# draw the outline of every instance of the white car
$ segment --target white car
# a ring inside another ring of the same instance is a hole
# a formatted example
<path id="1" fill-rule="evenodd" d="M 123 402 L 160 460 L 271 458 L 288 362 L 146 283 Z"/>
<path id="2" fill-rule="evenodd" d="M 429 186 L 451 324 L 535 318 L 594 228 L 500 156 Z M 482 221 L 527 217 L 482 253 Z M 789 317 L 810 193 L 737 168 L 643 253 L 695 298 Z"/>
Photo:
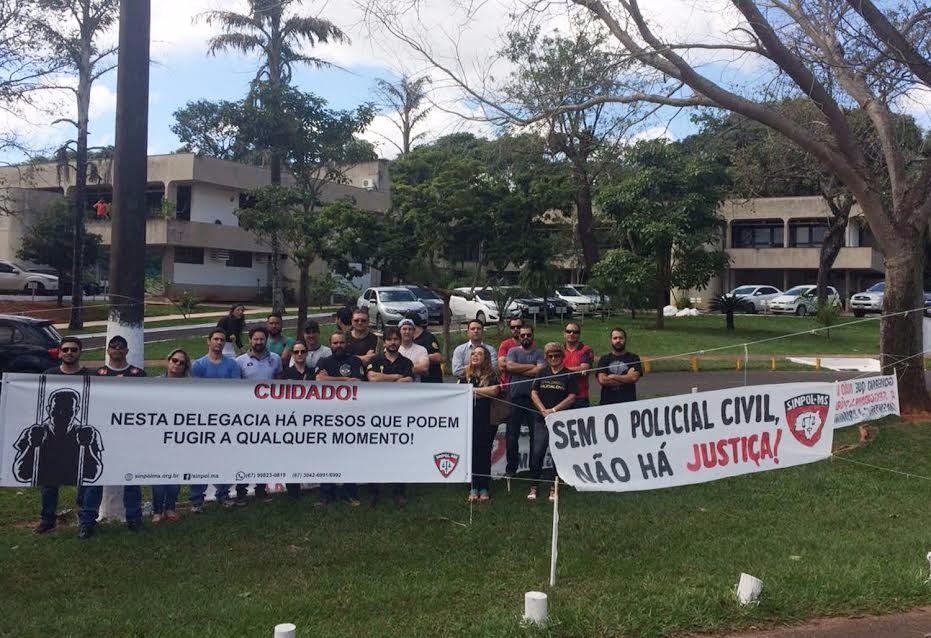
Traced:
<path id="1" fill-rule="evenodd" d="M 357 306 L 361 309 L 368 310 L 370 320 L 375 326 L 377 330 L 382 330 L 386 324 L 398 324 L 408 312 L 415 312 L 426 322 L 428 318 L 428 311 L 425 305 L 417 299 L 409 289 L 402 287 L 376 287 L 367 289 L 358 299 Z"/>
<path id="2" fill-rule="evenodd" d="M 849 301 L 849 308 L 853 313 L 855 317 L 862 317 L 867 313 L 881 313 L 882 311 L 885 283 L 881 282 L 875 284 L 863 292 L 854 294 Z"/>
<path id="3" fill-rule="evenodd" d="M 770 312 L 778 314 L 793 314 L 801 316 L 817 313 L 817 285 L 800 285 L 792 288 L 771 300 L 769 304 Z M 838 292 L 833 286 L 828 286 L 828 302 L 840 307 L 840 298 Z"/>
<path id="4" fill-rule="evenodd" d="M 476 319 L 484 323 L 497 323 L 499 319 L 499 313 L 491 290 L 484 288 L 459 287 L 455 291 L 472 295 L 472 299 L 468 299 L 464 296 L 454 294 L 450 298 L 450 309 L 452 314 L 457 317 L 461 317 L 466 321 Z"/>
<path id="5" fill-rule="evenodd" d="M 728 294 L 743 297 L 747 305 L 747 311 L 757 313 L 767 310 L 769 302 L 773 299 L 783 294 L 780 290 L 774 287 L 765 285 L 744 285 L 736 288 Z"/>
<path id="6" fill-rule="evenodd" d="M 586 285 L 573 284 L 569 284 L 556 289 L 555 293 L 557 297 L 567 302 L 572 310 L 573 314 L 591 314 L 600 310 L 601 306 L 601 296 L 599 292 L 590 286 Z"/>
<path id="7" fill-rule="evenodd" d="M 36 294 L 45 294 L 57 292 L 59 285 L 58 276 L 31 271 L 18 263 L 10 261 L 0 261 L 0 290 L 7 292 L 22 292 L 26 294 L 31 294 L 34 288 Z"/>

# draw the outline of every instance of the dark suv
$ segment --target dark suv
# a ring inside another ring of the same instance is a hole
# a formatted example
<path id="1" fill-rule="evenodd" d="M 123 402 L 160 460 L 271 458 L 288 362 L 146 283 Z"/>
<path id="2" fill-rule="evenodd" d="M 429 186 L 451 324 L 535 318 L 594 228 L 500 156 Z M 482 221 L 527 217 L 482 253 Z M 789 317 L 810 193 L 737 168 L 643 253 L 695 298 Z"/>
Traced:
<path id="1" fill-rule="evenodd" d="M 61 336 L 55 329 L 50 321 L 13 315 L 0 315 L 0 372 L 12 372 L 39 373 L 58 364 L 58 349 Z"/>

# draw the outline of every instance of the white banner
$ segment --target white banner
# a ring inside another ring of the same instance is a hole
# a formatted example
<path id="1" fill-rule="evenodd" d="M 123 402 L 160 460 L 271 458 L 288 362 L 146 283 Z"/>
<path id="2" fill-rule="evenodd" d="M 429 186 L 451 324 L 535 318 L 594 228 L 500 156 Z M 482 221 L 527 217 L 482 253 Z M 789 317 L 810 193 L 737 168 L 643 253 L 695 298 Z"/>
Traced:
<path id="1" fill-rule="evenodd" d="M 620 491 L 647 490 L 705 482 L 722 478 L 804 464 L 828 458 L 832 451 L 835 383 L 794 383 L 744 387 L 559 412 L 545 418 L 550 432 L 550 449 L 561 479 L 581 490 Z"/>
<path id="2" fill-rule="evenodd" d="M 145 379 L 4 374 L 0 406 L 0 485 L 108 484 L 215 483 L 468 482 L 471 469 L 472 388 L 468 385 L 318 382 Z"/>
<path id="3" fill-rule="evenodd" d="M 885 375 L 837 382 L 836 387 L 835 428 L 841 428 L 892 415 L 900 415 L 900 410 L 896 379 L 894 375 Z"/>

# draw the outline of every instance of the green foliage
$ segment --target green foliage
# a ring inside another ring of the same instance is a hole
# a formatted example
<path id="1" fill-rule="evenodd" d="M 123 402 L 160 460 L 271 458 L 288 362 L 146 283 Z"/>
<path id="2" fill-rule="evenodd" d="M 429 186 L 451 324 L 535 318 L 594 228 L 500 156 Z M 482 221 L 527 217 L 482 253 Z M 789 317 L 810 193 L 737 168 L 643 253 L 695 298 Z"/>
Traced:
<path id="1" fill-rule="evenodd" d="M 726 318 L 726 329 L 732 332 L 735 328 L 734 319 L 734 312 L 745 311 L 747 302 L 745 297 L 728 293 L 712 298 L 709 305 L 711 310 L 725 314 Z"/>
<path id="2" fill-rule="evenodd" d="M 675 305 L 678 310 L 687 309 L 693 307 L 690 298 L 685 294 L 680 294 L 676 299 Z"/>
<path id="3" fill-rule="evenodd" d="M 171 300 L 174 305 L 182 315 L 184 319 L 187 319 L 200 303 L 200 299 L 191 292 L 185 289 L 177 296 L 172 298 Z"/>
<path id="4" fill-rule="evenodd" d="M 827 338 L 831 338 L 831 332 L 830 328 L 838 323 L 841 317 L 841 309 L 837 304 L 828 302 L 818 304 L 817 311 L 814 317 L 815 321 L 821 326 L 827 330 L 822 331 Z"/>
<path id="5" fill-rule="evenodd" d="M 258 163 L 258 158 L 254 143 L 250 143 L 241 132 L 244 122 L 243 103 L 223 100 L 215 102 L 203 99 L 190 102 L 173 112 L 175 121 L 169 128 L 183 142 L 178 152 L 185 152 L 232 161 L 250 163 Z"/>
<path id="6" fill-rule="evenodd" d="M 170 282 L 159 274 L 145 274 L 145 294 L 149 296 L 154 296 L 159 297 L 164 296 Z"/>
<path id="7" fill-rule="evenodd" d="M 636 309 L 650 307 L 654 298 L 655 266 L 652 262 L 636 255 L 625 249 L 613 249 L 606 252 L 593 269 L 589 283 L 601 292 L 609 296 L 612 304 L 619 308 L 627 308 L 634 317 Z"/>
<path id="8" fill-rule="evenodd" d="M 309 277 L 309 300 L 311 304 L 321 308 L 332 303 L 332 299 L 334 295 L 339 295 L 348 299 L 356 299 L 361 292 L 342 276 L 334 276 L 332 272 L 327 271 L 319 275 Z"/>
<path id="9" fill-rule="evenodd" d="M 22 239 L 22 244 L 17 253 L 18 258 L 40 264 L 45 264 L 55 269 L 61 281 L 70 281 L 73 258 L 73 243 L 74 222 L 68 200 L 58 199 L 53 202 L 37 216 L 34 223 L 26 229 Z M 92 264 L 97 260 L 101 242 L 100 235 L 86 233 L 83 248 L 84 264 Z"/>

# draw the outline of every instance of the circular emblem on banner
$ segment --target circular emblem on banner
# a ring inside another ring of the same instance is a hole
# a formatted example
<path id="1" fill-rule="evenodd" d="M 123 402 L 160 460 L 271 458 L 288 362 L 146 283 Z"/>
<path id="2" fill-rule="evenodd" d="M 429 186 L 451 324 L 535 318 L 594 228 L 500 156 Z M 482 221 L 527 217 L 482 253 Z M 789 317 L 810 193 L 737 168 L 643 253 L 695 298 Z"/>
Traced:
<path id="1" fill-rule="evenodd" d="M 132 473 L 126 473 L 124 476 L 124 480 L 128 481 L 127 482 L 132 480 L 134 476 Z"/>

